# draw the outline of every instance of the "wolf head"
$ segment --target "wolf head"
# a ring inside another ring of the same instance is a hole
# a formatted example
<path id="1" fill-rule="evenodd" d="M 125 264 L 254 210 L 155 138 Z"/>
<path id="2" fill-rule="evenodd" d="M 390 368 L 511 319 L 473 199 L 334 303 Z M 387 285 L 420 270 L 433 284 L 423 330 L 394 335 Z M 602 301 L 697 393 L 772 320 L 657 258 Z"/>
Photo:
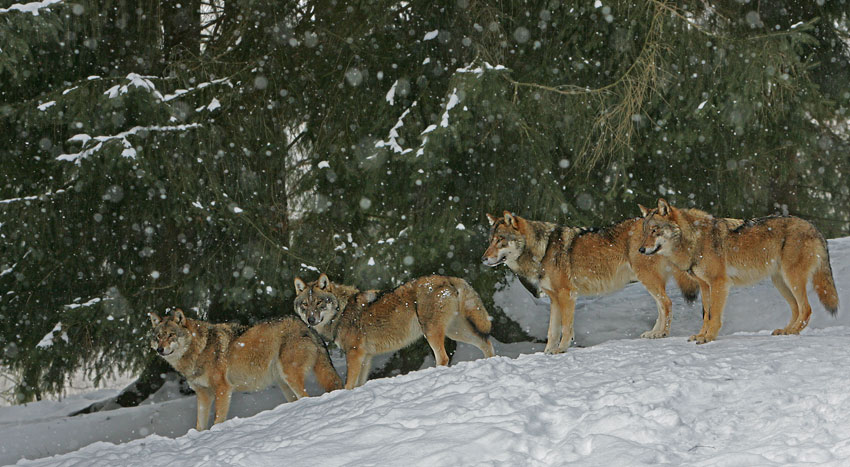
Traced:
<path id="1" fill-rule="evenodd" d="M 149 315 L 153 328 L 153 336 L 150 343 L 151 347 L 161 356 L 167 360 L 173 358 L 181 356 L 188 346 L 191 341 L 192 334 L 186 327 L 186 319 L 181 309 L 177 309 L 173 315 L 161 318 L 155 313 L 151 312 Z"/>
<path id="2" fill-rule="evenodd" d="M 295 310 L 304 322 L 311 327 L 317 327 L 329 323 L 340 310 L 340 305 L 338 299 L 333 292 L 334 284 L 330 282 L 328 278 L 325 274 L 321 274 L 317 280 L 310 283 L 305 283 L 301 278 L 295 278 L 294 282 L 296 291 L 296 297 L 294 301 Z"/>
<path id="3" fill-rule="evenodd" d="M 643 216 L 643 237 L 638 250 L 641 254 L 650 255 L 658 254 L 668 256 L 672 254 L 674 241 L 681 236 L 681 229 L 675 220 L 677 214 L 675 208 L 671 206 L 663 198 L 659 198 L 657 208 L 651 210 L 639 205 L 641 211 Z"/>
<path id="4" fill-rule="evenodd" d="M 504 211 L 503 217 L 499 218 L 488 214 L 487 215 L 491 230 L 489 245 L 482 258 L 483 264 L 490 267 L 494 267 L 507 262 L 512 262 L 516 261 L 525 249 L 526 242 L 524 232 L 527 228 L 526 221 L 522 218 L 514 215 L 507 211 Z"/>

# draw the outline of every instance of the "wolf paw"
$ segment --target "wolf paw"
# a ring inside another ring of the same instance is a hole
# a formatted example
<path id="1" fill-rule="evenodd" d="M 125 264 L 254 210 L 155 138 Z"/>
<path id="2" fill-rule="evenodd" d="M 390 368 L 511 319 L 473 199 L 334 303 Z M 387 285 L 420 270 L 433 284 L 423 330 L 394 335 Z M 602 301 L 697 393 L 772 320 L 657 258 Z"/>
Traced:
<path id="1" fill-rule="evenodd" d="M 551 355 L 559 354 L 564 352 L 565 351 L 558 348 L 547 348 L 545 349 L 544 350 L 544 354 Z"/>
<path id="2" fill-rule="evenodd" d="M 663 338 L 667 337 L 667 333 L 663 331 L 650 330 L 641 334 L 640 338 L 650 339 L 654 339 Z"/>
<path id="3" fill-rule="evenodd" d="M 777 329 L 772 332 L 772 335 L 783 335 L 796 334 L 791 330 L 789 330 L 785 328 L 779 328 L 781 329 Z"/>
<path id="4" fill-rule="evenodd" d="M 694 335 L 689 338 L 689 341 L 693 341 L 697 344 L 703 344 L 711 342 L 714 340 L 714 337 L 709 337 L 705 335 Z"/>

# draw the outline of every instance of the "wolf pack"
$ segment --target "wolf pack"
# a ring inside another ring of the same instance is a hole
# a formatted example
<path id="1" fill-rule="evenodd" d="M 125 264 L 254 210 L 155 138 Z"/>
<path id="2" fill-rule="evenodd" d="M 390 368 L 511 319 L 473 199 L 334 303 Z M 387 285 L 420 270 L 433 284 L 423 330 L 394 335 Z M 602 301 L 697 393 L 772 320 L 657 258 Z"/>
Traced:
<path id="1" fill-rule="evenodd" d="M 655 300 L 658 314 L 655 324 L 640 337 L 654 339 L 669 336 L 672 318 L 672 305 L 665 286 L 671 275 L 689 303 L 702 298 L 703 327 L 688 339 L 702 345 L 717 339 L 730 287 L 749 285 L 768 277 L 792 309 L 789 324 L 772 332 L 776 335 L 798 334 L 808 325 L 812 311 L 806 292 L 809 281 L 826 310 L 836 315 L 839 306 L 826 240 L 810 222 L 795 216 L 779 215 L 746 220 L 716 217 L 696 208 L 679 209 L 660 198 L 652 210 L 639 205 L 641 215 L 602 229 L 579 228 L 526 219 L 505 210 L 502 216 L 487 215 L 490 229 L 489 242 L 481 261 L 490 268 L 505 264 L 534 296 L 546 295 L 551 303 L 545 354 L 564 353 L 574 338 L 574 311 L 578 296 L 612 293 L 637 279 Z M 475 345 L 487 358 L 496 355 L 490 340 L 492 321 L 478 293 L 463 278 L 435 275 L 416 278 L 391 290 L 364 290 L 331 281 L 324 273 L 313 281 L 294 279 L 296 317 L 290 316 L 250 326 L 231 323 L 216 324 L 187 317 L 180 308 L 165 317 L 149 313 L 153 328 L 150 346 L 185 378 L 197 396 L 197 430 L 207 429 L 213 403 L 215 407 L 214 424 L 226 420 L 233 391 L 256 391 L 278 384 L 288 402 L 308 396 L 304 383 L 311 370 L 324 390 L 351 389 L 366 383 L 374 356 L 402 349 L 424 336 L 438 365 L 449 365 L 444 338 Z M 333 342 L 345 355 L 347 370 L 344 384 L 331 362 L 326 343 Z"/>

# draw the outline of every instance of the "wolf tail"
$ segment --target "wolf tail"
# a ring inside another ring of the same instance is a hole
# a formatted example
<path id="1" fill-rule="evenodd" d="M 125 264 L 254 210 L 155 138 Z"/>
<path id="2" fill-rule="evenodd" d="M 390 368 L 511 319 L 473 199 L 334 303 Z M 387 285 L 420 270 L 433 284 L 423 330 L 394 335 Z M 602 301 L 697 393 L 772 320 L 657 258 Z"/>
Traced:
<path id="1" fill-rule="evenodd" d="M 465 280 L 458 278 L 451 278 L 452 285 L 459 291 L 460 309 L 464 316 L 478 334 L 485 338 L 489 337 L 492 327 L 491 319 L 479 295 Z"/>
<path id="2" fill-rule="evenodd" d="M 331 361 L 327 348 L 320 342 L 317 356 L 313 368 L 314 373 L 318 382 L 323 388 L 327 392 L 343 388 L 342 380 L 334 367 Z"/>
<path id="3" fill-rule="evenodd" d="M 681 290 L 684 298 L 689 305 L 694 302 L 698 296 L 699 292 L 699 285 L 694 278 L 690 276 L 687 272 L 679 270 L 674 268 L 673 276 L 677 284 Z"/>
<path id="4" fill-rule="evenodd" d="M 813 285 L 821 303 L 833 316 L 837 314 L 839 303 L 838 296 L 830 263 L 827 244 L 825 239 L 821 235 L 821 241 L 823 250 L 819 256 L 820 261 L 814 272 L 812 279 Z"/>

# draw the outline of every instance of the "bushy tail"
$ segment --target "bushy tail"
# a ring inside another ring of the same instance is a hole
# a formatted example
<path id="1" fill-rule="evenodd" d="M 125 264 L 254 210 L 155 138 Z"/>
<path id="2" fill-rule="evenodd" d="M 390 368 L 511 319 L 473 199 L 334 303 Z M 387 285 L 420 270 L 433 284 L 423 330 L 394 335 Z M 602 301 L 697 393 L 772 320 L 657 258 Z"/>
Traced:
<path id="1" fill-rule="evenodd" d="M 477 333 L 479 333 L 482 337 L 487 338 L 491 332 L 492 326 L 491 320 L 478 293 L 464 280 L 458 278 L 451 278 L 451 283 L 459 292 L 460 307 L 461 311 L 465 317 L 472 325 Z"/>
<path id="2" fill-rule="evenodd" d="M 832 315 L 836 315 L 838 310 L 839 302 L 829 258 L 828 248 L 825 240 L 822 238 L 823 252 L 820 256 L 820 262 L 815 271 L 812 280 L 814 289 L 823 305 Z"/>
<path id="3" fill-rule="evenodd" d="M 698 296 L 700 290 L 699 285 L 694 278 L 684 271 L 674 269 L 673 275 L 677 284 L 681 290 L 684 298 L 689 305 L 694 302 Z"/>
<path id="4" fill-rule="evenodd" d="M 313 369 L 316 379 L 326 392 L 341 389 L 343 386 L 341 379 L 334 367 L 330 359 L 329 353 L 324 345 L 320 343 L 317 357 Z"/>

